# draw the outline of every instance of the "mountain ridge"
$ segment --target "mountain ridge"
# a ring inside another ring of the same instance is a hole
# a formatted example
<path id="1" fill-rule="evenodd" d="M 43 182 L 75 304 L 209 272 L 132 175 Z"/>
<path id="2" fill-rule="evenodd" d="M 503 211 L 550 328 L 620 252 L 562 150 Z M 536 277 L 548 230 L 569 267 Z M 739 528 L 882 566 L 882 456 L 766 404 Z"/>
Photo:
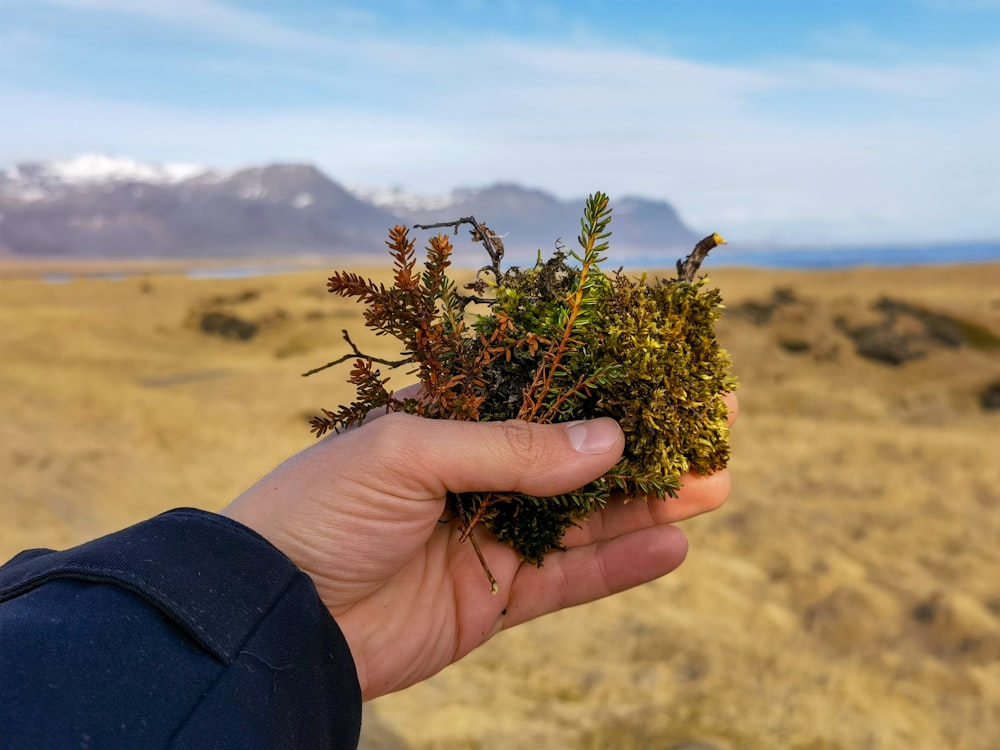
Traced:
<path id="1" fill-rule="evenodd" d="M 460 188 L 447 195 L 418 196 L 398 189 L 388 191 L 346 187 L 308 163 L 275 163 L 222 172 L 194 165 L 152 165 L 93 154 L 59 162 L 23 162 L 0 172 L 0 251 L 17 257 L 122 258 L 212 258 L 288 255 L 305 253 L 362 254 L 382 252 L 387 231 L 395 224 L 435 223 L 472 215 L 506 237 L 509 257 L 518 260 L 534 258 L 537 250 L 550 248 L 560 239 L 567 245 L 577 235 L 585 198 L 565 201 L 543 190 L 505 181 L 479 188 Z M 618 245 L 631 252 L 686 251 L 697 238 L 669 203 L 634 196 L 611 202 L 617 213 L 613 226 Z"/>

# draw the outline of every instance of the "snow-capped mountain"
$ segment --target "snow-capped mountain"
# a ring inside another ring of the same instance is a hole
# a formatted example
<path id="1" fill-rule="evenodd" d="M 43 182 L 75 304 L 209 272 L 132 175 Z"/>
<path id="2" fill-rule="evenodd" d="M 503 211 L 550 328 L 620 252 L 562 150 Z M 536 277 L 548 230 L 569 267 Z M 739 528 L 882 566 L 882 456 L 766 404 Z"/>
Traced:
<path id="1" fill-rule="evenodd" d="M 394 215 L 358 199 L 310 165 L 283 164 L 244 169 L 224 174 L 196 167 L 150 166 L 125 161 L 89 159 L 85 162 L 23 164 L 0 172 L 0 248 L 17 255 L 95 257 L 224 257 L 343 251 L 353 253 L 377 246 L 387 229 L 397 221 Z"/>
<path id="2" fill-rule="evenodd" d="M 348 188 L 353 195 L 362 200 L 399 215 L 404 216 L 412 212 L 419 212 L 446 208 L 456 202 L 456 193 L 430 194 L 421 194 L 405 190 L 400 187 L 385 188 L 377 187 L 353 186 Z"/>
<path id="3" fill-rule="evenodd" d="M 126 181 L 154 184 L 173 184 L 198 176 L 209 174 L 210 170 L 199 165 L 183 164 L 168 164 L 158 165 L 144 164 L 131 159 L 93 153 L 78 156 L 70 159 L 45 162 L 28 162 L 12 166 L 0 172 L 0 195 L 29 201 L 45 199 L 77 186 Z"/>
<path id="4" fill-rule="evenodd" d="M 395 224 L 432 223 L 472 215 L 505 236 L 509 260 L 532 260 L 540 247 L 547 252 L 559 237 L 570 246 L 578 232 L 583 200 L 564 201 L 542 191 L 511 184 L 461 189 L 445 195 L 417 195 L 398 189 L 353 188 L 349 190 L 308 164 L 275 164 L 225 173 L 192 164 L 150 165 L 127 159 L 90 154 L 64 161 L 24 163 L 0 170 L 0 252 L 24 256 L 108 257 L 222 257 L 316 253 L 381 253 L 388 228 Z M 624 197 L 615 203 L 614 229 L 617 250 L 642 252 L 657 248 L 673 251 L 689 249 L 695 237 L 666 202 Z"/>

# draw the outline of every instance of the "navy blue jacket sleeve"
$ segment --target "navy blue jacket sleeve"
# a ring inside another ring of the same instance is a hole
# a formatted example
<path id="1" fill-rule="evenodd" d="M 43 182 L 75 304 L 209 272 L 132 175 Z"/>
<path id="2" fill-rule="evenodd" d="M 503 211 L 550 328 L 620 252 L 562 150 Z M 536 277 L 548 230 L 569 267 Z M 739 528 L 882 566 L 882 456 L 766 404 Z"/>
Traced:
<path id="1" fill-rule="evenodd" d="M 65 551 L 34 550 L 22 553 L 0 568 L 0 748 L 42 748 L 356 748 L 361 725 L 361 696 L 354 664 L 343 635 L 319 599 L 311 579 L 261 536 L 228 518 L 192 509 L 177 509 L 124 530 Z"/>

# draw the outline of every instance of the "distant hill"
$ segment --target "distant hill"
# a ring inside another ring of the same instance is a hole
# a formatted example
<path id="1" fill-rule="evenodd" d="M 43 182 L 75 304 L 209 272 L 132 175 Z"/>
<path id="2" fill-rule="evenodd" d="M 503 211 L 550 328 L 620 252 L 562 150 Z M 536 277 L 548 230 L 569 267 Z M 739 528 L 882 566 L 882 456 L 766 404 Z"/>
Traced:
<path id="1" fill-rule="evenodd" d="M 197 258 L 381 252 L 388 229 L 395 224 L 432 223 L 472 215 L 504 236 L 510 258 L 531 259 L 539 248 L 548 253 L 558 238 L 574 247 L 585 196 L 565 202 L 543 191 L 508 183 L 482 188 L 457 190 L 448 196 L 414 196 L 397 191 L 349 190 L 309 164 L 278 164 L 249 168 L 225 174 L 193 166 L 146 165 L 128 160 L 91 155 L 67 161 L 22 163 L 0 172 L 0 251 L 22 257 L 63 256 L 70 258 Z M 615 251 L 643 254 L 660 251 L 673 255 L 688 250 L 697 238 L 667 202 L 628 197 L 614 201 Z"/>
<path id="2" fill-rule="evenodd" d="M 518 249 L 520 257 L 533 256 L 541 248 L 547 255 L 558 239 L 567 247 L 575 248 L 585 199 L 563 201 L 546 192 L 510 183 L 500 183 L 486 188 L 457 190 L 452 196 L 452 203 L 428 208 L 389 204 L 395 212 L 411 223 L 433 223 L 471 215 L 488 224 L 495 232 L 506 236 L 505 246 Z M 698 238 L 695 233 L 683 224 L 676 212 L 668 203 L 635 197 L 626 197 L 612 201 L 614 209 L 612 227 L 615 252 L 625 255 L 661 252 L 670 257 L 689 251 Z"/>

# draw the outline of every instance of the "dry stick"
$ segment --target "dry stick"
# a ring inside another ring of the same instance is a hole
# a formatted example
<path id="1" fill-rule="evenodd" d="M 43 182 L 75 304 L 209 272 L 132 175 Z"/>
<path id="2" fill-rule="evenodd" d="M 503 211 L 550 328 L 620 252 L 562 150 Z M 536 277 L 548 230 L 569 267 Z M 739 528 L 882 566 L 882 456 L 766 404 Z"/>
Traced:
<path id="1" fill-rule="evenodd" d="M 482 568 L 491 585 L 491 593 L 495 595 L 498 591 L 498 583 L 491 571 L 486 561 L 479 544 L 475 536 L 470 530 L 468 538 L 471 543 L 473 548 L 476 553 Z"/>
<path id="2" fill-rule="evenodd" d="M 342 328 L 342 333 L 345 340 L 352 349 L 352 353 L 346 354 L 337 359 L 303 373 L 303 377 L 311 375 L 342 363 L 352 358 L 357 357 L 393 367 L 397 367 L 410 362 L 410 359 L 395 360 L 389 360 L 368 355 L 362 353 L 350 338 L 348 331 Z"/>
<path id="3" fill-rule="evenodd" d="M 478 524 L 487 508 L 488 503 L 484 502 L 466 523 L 465 518 L 466 514 L 462 502 L 460 493 L 456 493 L 454 504 L 458 514 L 458 518 L 462 519 L 461 533 L 459 539 L 461 543 L 469 540 L 479 560 L 481 567 L 491 586 L 491 593 L 496 594 L 498 590 L 498 584 L 487 562 L 474 532 L 474 527 Z M 491 497 L 496 493 L 488 493 L 487 497 Z"/>
<path id="4" fill-rule="evenodd" d="M 506 502 L 512 500 L 514 496 L 512 493 L 505 493 L 489 492 L 477 510 L 470 516 L 468 521 L 465 525 L 460 536 L 460 541 L 464 542 L 472 533 L 475 526 L 482 522 L 483 517 L 489 508 L 493 505 L 500 502 Z"/>
<path id="5" fill-rule="evenodd" d="M 499 281 L 502 274 L 500 266 L 504 253 L 504 248 L 499 236 L 477 221 L 474 216 L 468 216 L 451 221 L 426 224 L 413 224 L 414 229 L 453 228 L 453 233 L 457 234 L 459 226 L 463 224 L 469 224 L 474 227 L 473 236 L 473 241 L 481 242 L 485 248 L 491 260 L 491 264 L 488 268 L 494 275 L 495 280 Z"/>
<path id="6" fill-rule="evenodd" d="M 676 266 L 678 274 L 678 280 L 686 282 L 693 282 L 698 269 L 710 251 L 718 245 L 727 244 L 725 240 L 717 233 L 713 234 L 704 238 L 697 243 L 692 251 L 683 261 L 678 260 Z"/>

